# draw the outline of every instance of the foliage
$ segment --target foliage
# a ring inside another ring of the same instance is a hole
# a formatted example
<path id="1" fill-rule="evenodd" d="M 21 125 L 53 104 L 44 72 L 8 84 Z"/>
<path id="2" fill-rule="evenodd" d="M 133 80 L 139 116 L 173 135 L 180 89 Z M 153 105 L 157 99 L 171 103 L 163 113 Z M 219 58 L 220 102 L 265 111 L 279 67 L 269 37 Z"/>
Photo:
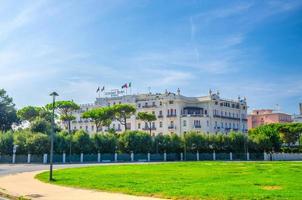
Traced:
<path id="1" fill-rule="evenodd" d="M 170 153 L 178 153 L 183 151 L 183 143 L 180 137 L 175 134 L 171 134 L 173 135 L 158 135 L 154 137 L 153 147 L 152 148 L 154 153 L 165 153 L 163 152 Z"/>
<path id="2" fill-rule="evenodd" d="M 302 123 L 288 123 L 284 124 L 280 124 L 279 127 L 280 136 L 282 140 L 282 142 L 288 145 L 289 147 L 292 144 L 294 144 L 299 141 L 299 138 L 302 132 Z"/>
<path id="3" fill-rule="evenodd" d="M 258 150 L 263 151 L 279 151 L 280 148 L 282 143 L 281 140 L 280 135 L 278 131 L 278 126 L 275 124 L 270 124 L 268 125 L 263 125 L 258 127 L 254 129 L 250 129 L 248 133 L 249 135 L 249 139 L 257 146 Z"/>
<path id="4" fill-rule="evenodd" d="M 96 127 L 96 132 L 98 132 L 99 131 L 101 126 L 108 126 L 111 124 L 113 116 L 113 112 L 112 108 L 108 107 L 101 107 L 99 108 L 94 108 L 83 113 L 82 116 L 84 118 L 88 118 L 92 119 L 95 123 Z"/>
<path id="5" fill-rule="evenodd" d="M 146 112 L 139 112 L 137 115 L 137 119 L 140 120 L 141 120 L 148 124 L 148 126 L 150 134 L 151 136 L 152 128 L 152 122 L 156 121 L 157 118 L 156 118 L 155 114 L 150 113 Z"/>
<path id="6" fill-rule="evenodd" d="M 127 130 L 127 118 L 129 118 L 136 112 L 136 108 L 132 105 L 126 104 L 118 104 L 113 106 L 109 108 L 112 109 L 113 113 L 114 119 L 118 121 L 123 125 L 124 125 L 125 130 Z"/>
<path id="7" fill-rule="evenodd" d="M 92 146 L 91 141 L 89 136 L 85 131 L 81 130 L 77 131 L 72 135 L 72 144 L 74 152 L 75 153 L 79 154 L 82 153 L 87 153 L 91 152 Z"/>
<path id="8" fill-rule="evenodd" d="M 13 99 L 7 95 L 5 90 L 4 89 L 0 89 L 0 131 L 6 131 L 10 129 L 11 129 L 11 125 L 18 122 L 18 118 L 16 113 L 15 104 L 13 103 Z"/>
<path id="9" fill-rule="evenodd" d="M 19 146 L 17 148 L 17 153 L 20 154 L 25 154 L 29 153 L 34 154 L 42 154 L 49 151 L 49 137 L 46 135 L 42 133 L 33 133 L 29 131 L 25 130 L 21 130 L 21 131 L 16 132 L 13 134 L 14 138 L 14 144 Z"/>
<path id="10" fill-rule="evenodd" d="M 13 133 L 12 131 L 4 132 L 4 133 L 0 131 L 0 154 L 11 154 L 13 150 L 13 141 L 14 143 L 13 137 Z"/>
<path id="11" fill-rule="evenodd" d="M 152 144 L 152 139 L 150 135 L 144 132 L 138 131 L 126 131 L 125 133 L 121 135 L 119 139 L 121 152 L 122 151 L 128 153 L 132 152 L 137 153 L 146 153 L 150 152 Z"/>
<path id="12" fill-rule="evenodd" d="M 48 134 L 52 133 L 51 132 L 51 123 L 48 121 L 42 118 L 37 118 L 33 121 L 32 122 L 30 126 L 30 131 L 33 132 L 38 132 Z"/>
<path id="13" fill-rule="evenodd" d="M 59 112 L 60 118 L 63 122 L 65 122 L 68 129 L 69 133 L 71 132 L 71 121 L 75 119 L 74 115 L 73 117 L 73 112 L 80 109 L 80 106 L 74 102 L 72 101 L 67 101 L 63 100 L 65 101 L 56 101 L 54 106 L 51 102 L 51 104 L 47 104 L 46 107 L 48 110 L 52 110 L 53 108 L 53 107 Z"/>
<path id="14" fill-rule="evenodd" d="M 27 106 L 17 111 L 17 115 L 20 119 L 24 121 L 28 121 L 30 122 L 34 120 L 38 117 L 39 117 L 40 112 L 42 109 L 41 107 Z"/>
<path id="15" fill-rule="evenodd" d="M 95 152 L 106 153 L 113 153 L 116 151 L 118 143 L 118 139 L 117 139 L 116 135 L 108 133 L 109 134 L 94 134 L 92 138 L 92 142 L 95 150 L 97 151 Z"/>

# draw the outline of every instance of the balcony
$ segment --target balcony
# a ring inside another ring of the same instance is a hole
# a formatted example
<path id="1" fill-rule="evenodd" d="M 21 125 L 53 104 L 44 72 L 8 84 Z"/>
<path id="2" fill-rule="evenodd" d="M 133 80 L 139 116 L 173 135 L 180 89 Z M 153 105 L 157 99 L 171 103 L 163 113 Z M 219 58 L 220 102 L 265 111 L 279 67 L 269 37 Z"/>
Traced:
<path id="1" fill-rule="evenodd" d="M 178 115 L 174 114 L 169 114 L 168 113 L 167 118 L 176 117 Z"/>
<path id="2" fill-rule="evenodd" d="M 222 118 L 227 119 L 240 120 L 240 118 L 236 117 L 229 116 L 225 116 L 216 114 L 212 115 L 216 118 Z"/>
<path id="3" fill-rule="evenodd" d="M 173 125 L 172 125 L 168 126 L 169 131 L 170 130 L 175 129 L 177 128 Z"/>
<path id="4" fill-rule="evenodd" d="M 149 131 L 150 130 L 149 127 L 143 127 L 142 130 L 148 130 Z M 156 130 L 156 127 L 151 127 L 151 130 Z"/>
<path id="5" fill-rule="evenodd" d="M 201 127 L 201 125 L 194 125 L 195 130 L 196 129 L 200 129 Z"/>
<path id="6" fill-rule="evenodd" d="M 204 117 L 204 115 L 202 114 L 183 114 L 180 116 L 185 117 Z"/>
<path id="7" fill-rule="evenodd" d="M 157 119 L 158 118 L 163 118 L 163 115 L 158 115 Z"/>
<path id="8" fill-rule="evenodd" d="M 142 108 L 155 108 L 157 106 L 155 105 L 143 105 Z"/>

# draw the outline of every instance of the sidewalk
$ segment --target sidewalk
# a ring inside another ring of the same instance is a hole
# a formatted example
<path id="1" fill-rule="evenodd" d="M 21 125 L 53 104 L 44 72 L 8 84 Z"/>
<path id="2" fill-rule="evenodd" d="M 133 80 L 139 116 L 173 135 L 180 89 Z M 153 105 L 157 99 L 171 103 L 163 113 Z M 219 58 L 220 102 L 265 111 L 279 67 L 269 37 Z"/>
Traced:
<path id="1" fill-rule="evenodd" d="M 31 199 L 48 200 L 110 200 L 155 200 L 158 198 L 146 197 L 141 197 L 123 194 L 116 193 L 102 192 L 90 190 L 80 189 L 58 186 L 41 182 L 33 177 L 42 171 L 34 172 L 26 172 L 18 174 L 5 176 L 0 178 L 0 188 L 7 193 L 16 196 L 21 196 L 26 197 Z"/>

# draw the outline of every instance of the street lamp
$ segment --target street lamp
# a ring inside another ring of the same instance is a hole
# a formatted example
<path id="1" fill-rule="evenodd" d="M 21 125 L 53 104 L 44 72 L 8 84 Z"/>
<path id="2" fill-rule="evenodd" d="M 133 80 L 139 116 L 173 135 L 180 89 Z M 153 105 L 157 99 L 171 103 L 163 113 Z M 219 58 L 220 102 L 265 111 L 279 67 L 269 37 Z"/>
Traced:
<path id="1" fill-rule="evenodd" d="M 60 96 L 55 92 L 53 92 L 49 95 L 53 97 L 52 112 L 52 124 L 51 139 L 50 156 L 50 172 L 49 181 L 53 181 L 53 176 L 52 178 L 53 172 L 53 148 L 55 128 L 54 125 L 55 127 L 55 119 L 54 121 L 55 115 L 55 100 L 56 96 Z"/>

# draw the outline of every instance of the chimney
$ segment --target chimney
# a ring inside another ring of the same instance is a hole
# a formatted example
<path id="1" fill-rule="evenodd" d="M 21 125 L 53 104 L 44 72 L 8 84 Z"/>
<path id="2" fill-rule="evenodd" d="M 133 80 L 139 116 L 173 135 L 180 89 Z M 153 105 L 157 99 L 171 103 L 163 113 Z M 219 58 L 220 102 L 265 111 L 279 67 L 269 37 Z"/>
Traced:
<path id="1" fill-rule="evenodd" d="M 302 103 L 299 103 L 300 113 L 301 116 L 302 114 Z"/>

